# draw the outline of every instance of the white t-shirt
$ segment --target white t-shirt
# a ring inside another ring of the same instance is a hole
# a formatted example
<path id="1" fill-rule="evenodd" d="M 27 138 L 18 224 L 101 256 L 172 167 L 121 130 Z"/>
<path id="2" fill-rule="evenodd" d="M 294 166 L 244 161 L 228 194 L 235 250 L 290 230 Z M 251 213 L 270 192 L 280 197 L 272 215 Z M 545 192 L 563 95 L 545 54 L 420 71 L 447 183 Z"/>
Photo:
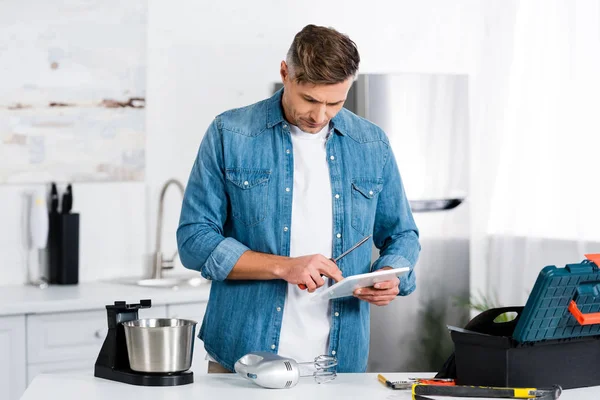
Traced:
<path id="1" fill-rule="evenodd" d="M 320 132 L 314 134 L 303 132 L 296 126 L 290 125 L 290 129 L 293 148 L 294 173 L 290 252 L 290 257 L 295 257 L 314 254 L 321 254 L 328 258 L 332 256 L 333 235 L 332 194 L 325 144 L 329 133 L 329 126 L 324 127 Z M 327 353 L 331 324 L 329 302 L 311 302 L 310 298 L 315 294 L 309 294 L 307 290 L 300 290 L 296 284 L 288 284 L 279 344 L 278 354 L 294 359 L 299 362 L 310 361 L 319 355 Z M 327 284 L 317 290 L 324 290 Z"/>

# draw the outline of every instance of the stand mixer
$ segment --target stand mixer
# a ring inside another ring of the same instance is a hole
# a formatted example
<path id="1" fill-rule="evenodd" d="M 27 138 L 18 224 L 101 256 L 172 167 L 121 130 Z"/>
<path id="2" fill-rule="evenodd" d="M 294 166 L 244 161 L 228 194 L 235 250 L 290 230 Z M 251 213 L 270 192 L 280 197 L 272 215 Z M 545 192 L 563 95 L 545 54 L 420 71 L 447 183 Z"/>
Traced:
<path id="1" fill-rule="evenodd" d="M 107 312 L 108 332 L 95 364 L 94 376 L 97 377 L 129 384 L 144 386 L 173 386 L 193 383 L 193 372 L 189 371 L 165 372 L 141 372 L 132 369 L 128 355 L 128 346 L 123 322 L 138 320 L 138 310 L 144 308 L 151 308 L 151 300 L 140 300 L 140 304 L 128 304 L 124 301 L 115 301 L 113 305 L 106 305 Z"/>

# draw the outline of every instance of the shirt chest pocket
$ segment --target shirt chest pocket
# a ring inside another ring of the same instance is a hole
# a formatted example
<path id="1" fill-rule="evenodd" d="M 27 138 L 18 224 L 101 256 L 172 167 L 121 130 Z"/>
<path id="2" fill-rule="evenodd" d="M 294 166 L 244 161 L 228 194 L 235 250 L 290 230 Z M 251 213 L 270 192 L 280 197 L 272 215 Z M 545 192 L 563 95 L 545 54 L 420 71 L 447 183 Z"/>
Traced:
<path id="1" fill-rule="evenodd" d="M 377 206 L 378 196 L 383 187 L 383 180 L 380 178 L 354 178 L 352 181 L 351 197 L 352 207 L 351 215 L 352 219 L 352 227 L 362 234 L 365 235 L 372 233 L 375 220 Z"/>
<path id="2" fill-rule="evenodd" d="M 231 216 L 242 223 L 247 226 L 253 226 L 258 224 L 264 220 L 267 214 L 268 192 L 268 187 L 271 171 L 264 169 L 232 168 L 228 168 L 226 171 L 227 189 L 231 204 Z"/>

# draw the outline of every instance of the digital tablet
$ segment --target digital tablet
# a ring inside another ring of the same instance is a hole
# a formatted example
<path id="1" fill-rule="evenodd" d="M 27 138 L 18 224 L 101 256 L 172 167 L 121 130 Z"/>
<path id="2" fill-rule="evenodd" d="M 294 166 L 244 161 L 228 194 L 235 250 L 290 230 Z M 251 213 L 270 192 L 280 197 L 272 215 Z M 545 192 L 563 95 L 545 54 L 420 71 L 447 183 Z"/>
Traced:
<path id="1" fill-rule="evenodd" d="M 349 296 L 353 296 L 353 292 L 358 288 L 365 287 L 370 287 L 377 283 L 393 279 L 394 277 L 398 277 L 408 272 L 411 269 L 408 267 L 395 268 L 397 269 L 382 270 L 369 273 L 355 275 L 347 277 L 340 281 L 314 295 L 312 300 L 327 300 Z"/>

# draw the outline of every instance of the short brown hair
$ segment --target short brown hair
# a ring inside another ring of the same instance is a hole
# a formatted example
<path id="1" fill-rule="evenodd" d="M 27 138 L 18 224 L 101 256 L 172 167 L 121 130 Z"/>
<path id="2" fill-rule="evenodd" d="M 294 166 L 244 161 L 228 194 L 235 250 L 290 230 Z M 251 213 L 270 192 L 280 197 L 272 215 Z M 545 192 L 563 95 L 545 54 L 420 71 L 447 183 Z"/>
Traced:
<path id="1" fill-rule="evenodd" d="M 356 75 L 360 61 L 360 57 L 355 43 L 346 35 L 340 33 L 334 29 L 312 25 L 307 25 L 295 36 L 288 52 L 286 61 L 292 78 L 299 83 L 326 84 L 333 84 L 342 82 Z"/>

